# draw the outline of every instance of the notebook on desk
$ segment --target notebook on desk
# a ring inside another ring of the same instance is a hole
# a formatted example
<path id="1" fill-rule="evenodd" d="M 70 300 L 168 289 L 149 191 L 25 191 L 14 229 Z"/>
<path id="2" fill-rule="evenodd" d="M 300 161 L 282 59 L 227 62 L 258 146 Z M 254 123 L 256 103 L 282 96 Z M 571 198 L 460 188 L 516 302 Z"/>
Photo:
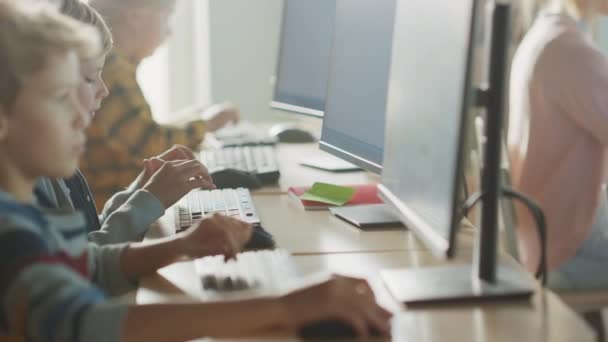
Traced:
<path id="1" fill-rule="evenodd" d="M 351 187 L 355 188 L 355 192 L 351 199 L 344 206 L 350 206 L 368 204 L 379 204 L 384 203 L 377 194 L 377 188 L 376 184 L 364 184 L 362 185 L 348 185 Z M 298 186 L 288 188 L 288 194 L 293 201 L 299 204 L 306 210 L 326 210 L 334 205 L 315 201 L 303 200 L 299 197 L 310 189 L 310 186 Z"/>

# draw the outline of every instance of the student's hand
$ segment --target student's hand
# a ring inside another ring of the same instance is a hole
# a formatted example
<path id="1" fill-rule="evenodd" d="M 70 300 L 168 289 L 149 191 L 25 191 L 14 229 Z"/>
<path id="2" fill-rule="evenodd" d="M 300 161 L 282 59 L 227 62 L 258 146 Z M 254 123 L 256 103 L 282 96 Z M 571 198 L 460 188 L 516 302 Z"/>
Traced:
<path id="1" fill-rule="evenodd" d="M 196 158 L 192 150 L 185 146 L 176 144 L 171 147 L 171 148 L 156 157 L 164 161 L 188 160 L 195 160 Z"/>
<path id="2" fill-rule="evenodd" d="M 384 335 L 390 335 L 390 320 L 392 314 L 377 304 L 372 290 L 366 280 L 340 276 L 333 276 L 329 281 L 288 294 L 282 298 L 286 306 L 287 312 L 293 315 L 290 319 L 294 328 L 319 320 L 336 319 L 341 320 L 351 325 L 360 337 L 366 338 L 370 336 L 370 327 L 374 328 Z"/>
<path id="3" fill-rule="evenodd" d="M 206 131 L 213 132 L 223 127 L 229 123 L 235 123 L 239 121 L 240 117 L 239 109 L 234 105 L 230 103 L 223 103 L 214 105 L 205 110 L 202 115 L 206 123 Z"/>
<path id="4" fill-rule="evenodd" d="M 217 214 L 212 216 L 203 218 L 192 226 L 187 230 L 179 234 L 182 241 L 183 251 L 184 255 L 190 258 L 197 258 L 205 256 L 218 255 L 223 255 L 227 258 L 231 258 L 243 250 L 244 245 L 249 241 L 253 230 L 251 225 L 240 220 Z"/>
<path id="5" fill-rule="evenodd" d="M 152 163 L 161 165 L 155 173 L 150 178 L 142 188 L 151 193 L 159 199 L 165 208 L 168 208 L 192 190 L 197 188 L 216 189 L 206 167 L 197 160 L 185 160 L 169 161 L 165 162 L 157 158 L 154 158 L 144 163 Z M 150 167 L 156 167 L 156 165 Z"/>
<path id="6" fill-rule="evenodd" d="M 191 150 L 187 147 L 179 144 L 175 144 L 170 148 L 166 151 L 159 155 L 150 159 L 144 159 L 143 163 L 144 167 L 142 172 L 137 180 L 137 188 L 142 188 L 155 173 L 163 166 L 165 161 L 190 160 L 195 160 L 196 158 Z"/>

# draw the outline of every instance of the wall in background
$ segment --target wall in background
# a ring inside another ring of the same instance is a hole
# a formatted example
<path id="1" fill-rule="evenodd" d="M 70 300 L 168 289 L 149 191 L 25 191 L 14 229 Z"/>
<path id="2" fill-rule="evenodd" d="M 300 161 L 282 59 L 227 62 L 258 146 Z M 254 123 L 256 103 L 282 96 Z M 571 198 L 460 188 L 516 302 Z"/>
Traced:
<path id="1" fill-rule="evenodd" d="M 596 34 L 596 40 L 598 44 L 604 52 L 608 54 L 608 20 L 604 17 L 603 17 L 598 20 L 598 24 Z"/>
<path id="2" fill-rule="evenodd" d="M 160 122 L 169 122 L 182 119 L 175 117 L 175 112 L 194 105 L 206 105 L 211 104 L 210 85 L 209 19 L 209 1 L 179 0 L 171 22 L 172 33 L 163 46 L 158 49 L 153 56 L 145 59 L 138 70 L 138 81 L 152 109 L 156 120 Z"/>
<path id="3" fill-rule="evenodd" d="M 253 121 L 261 121 L 273 119 L 269 105 L 272 93 L 271 78 L 275 71 L 282 6 L 282 0 L 209 0 L 209 33 L 211 76 L 211 99 L 215 102 L 230 100 L 240 106 L 244 117 Z"/>

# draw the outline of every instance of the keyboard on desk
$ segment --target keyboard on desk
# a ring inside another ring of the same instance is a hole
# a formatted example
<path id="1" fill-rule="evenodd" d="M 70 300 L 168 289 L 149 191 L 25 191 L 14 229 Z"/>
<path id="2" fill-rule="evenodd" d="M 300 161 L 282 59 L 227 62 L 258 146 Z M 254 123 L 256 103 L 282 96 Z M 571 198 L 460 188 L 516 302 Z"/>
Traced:
<path id="1" fill-rule="evenodd" d="M 196 273 L 200 278 L 204 290 L 223 291 L 232 291 L 254 289 L 268 290 L 270 291 L 282 289 L 293 280 L 299 278 L 299 273 L 291 254 L 282 249 L 238 253 L 235 259 L 226 261 L 222 255 L 206 257 L 195 260 Z"/>
<path id="2" fill-rule="evenodd" d="M 216 213 L 229 216 L 235 217 L 252 224 L 259 224 L 260 220 L 249 191 L 244 188 L 239 188 L 235 189 L 209 190 L 203 190 L 197 189 L 192 191 L 185 196 L 177 203 L 176 210 L 176 214 L 178 231 L 183 230 L 189 227 L 195 222 L 204 216 Z"/>
<path id="3" fill-rule="evenodd" d="M 200 152 L 199 159 L 208 169 L 212 173 L 215 171 L 223 169 L 234 169 L 251 173 L 257 176 L 263 184 L 276 184 L 280 176 L 280 174 L 274 147 L 263 145 L 256 145 L 252 146 L 247 146 L 227 147 L 215 149 L 204 150 Z"/>

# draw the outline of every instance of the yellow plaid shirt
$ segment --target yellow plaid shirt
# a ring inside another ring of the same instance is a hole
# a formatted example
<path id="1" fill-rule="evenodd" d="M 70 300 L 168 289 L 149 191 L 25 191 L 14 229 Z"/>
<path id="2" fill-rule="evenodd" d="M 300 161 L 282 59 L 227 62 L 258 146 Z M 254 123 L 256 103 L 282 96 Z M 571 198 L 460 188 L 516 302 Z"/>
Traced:
<path id="1" fill-rule="evenodd" d="M 126 58 L 118 51 L 114 50 L 108 55 L 103 73 L 103 77 L 109 89 L 109 96 L 103 101 L 102 106 L 94 118 L 88 130 L 87 151 L 81 161 L 81 170 L 87 178 L 98 208 L 103 208 L 104 204 L 113 194 L 126 188 L 137 176 L 143 168 L 143 159 L 155 156 L 165 151 L 175 144 L 181 144 L 194 149 L 200 145 L 204 135 L 204 121 L 196 121 L 189 124 L 184 128 L 179 128 L 160 125 L 154 121 L 150 108 L 136 80 L 137 65 Z"/>

